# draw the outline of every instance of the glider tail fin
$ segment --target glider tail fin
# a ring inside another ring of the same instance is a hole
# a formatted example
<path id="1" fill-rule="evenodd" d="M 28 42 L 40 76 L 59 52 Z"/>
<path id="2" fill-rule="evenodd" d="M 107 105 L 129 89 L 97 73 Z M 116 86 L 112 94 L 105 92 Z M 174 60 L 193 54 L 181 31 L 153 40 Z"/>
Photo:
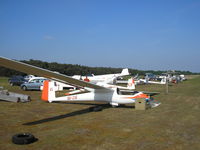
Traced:
<path id="1" fill-rule="evenodd" d="M 128 79 L 128 81 L 127 88 L 130 89 L 135 89 L 135 82 L 133 78 L 132 78 Z"/>
<path id="2" fill-rule="evenodd" d="M 166 77 L 162 78 L 161 82 L 162 84 L 166 84 Z"/>
<path id="3" fill-rule="evenodd" d="M 41 99 L 44 101 L 52 102 L 50 101 L 53 100 L 55 97 L 55 88 L 54 84 L 55 84 L 57 83 L 52 81 L 46 80 L 45 80 L 43 84 L 43 88 L 42 95 Z"/>
<path id="4" fill-rule="evenodd" d="M 126 69 L 123 69 L 120 75 L 123 76 L 129 75 L 130 74 L 128 68 L 124 68 Z"/>

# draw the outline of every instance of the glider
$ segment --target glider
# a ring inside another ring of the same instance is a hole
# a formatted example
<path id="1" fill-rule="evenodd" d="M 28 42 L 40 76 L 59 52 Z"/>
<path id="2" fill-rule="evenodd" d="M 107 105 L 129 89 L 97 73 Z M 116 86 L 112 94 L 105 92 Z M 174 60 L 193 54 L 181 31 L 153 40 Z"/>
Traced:
<path id="1" fill-rule="evenodd" d="M 50 81 L 47 80 L 44 82 L 42 96 L 42 100 L 50 102 L 63 101 L 92 101 L 103 102 L 107 102 L 114 107 L 119 105 L 122 104 L 126 104 L 135 103 L 136 99 L 140 98 L 144 99 L 150 103 L 152 107 L 155 107 L 161 104 L 159 103 L 154 102 L 153 98 L 147 94 L 144 93 L 139 91 L 134 91 L 130 93 L 126 94 L 122 94 L 120 93 L 120 89 L 117 87 L 110 88 L 84 81 L 75 79 L 66 75 L 65 75 L 51 71 L 34 66 L 17 61 L 9 59 L 4 57 L 0 57 L 0 66 L 1 66 L 12 69 L 29 74 L 33 74 L 38 76 L 42 76 L 46 78 L 50 79 Z M 80 87 L 84 92 L 85 93 L 80 93 L 79 89 L 73 93 L 74 94 L 70 93 L 64 96 L 58 97 L 56 97 L 55 91 L 54 87 L 55 81 L 61 82 L 67 84 L 69 84 L 73 86 Z"/>
<path id="2" fill-rule="evenodd" d="M 121 73 L 113 74 L 96 75 L 92 74 L 92 75 L 85 76 L 77 75 L 72 76 L 72 78 L 82 80 L 88 82 L 94 83 L 95 84 L 99 82 L 103 82 L 109 84 L 116 84 L 117 77 L 118 78 L 122 78 L 124 76 L 130 75 L 129 70 L 128 72 L 128 68 L 124 68 L 126 69 L 123 69 Z"/>

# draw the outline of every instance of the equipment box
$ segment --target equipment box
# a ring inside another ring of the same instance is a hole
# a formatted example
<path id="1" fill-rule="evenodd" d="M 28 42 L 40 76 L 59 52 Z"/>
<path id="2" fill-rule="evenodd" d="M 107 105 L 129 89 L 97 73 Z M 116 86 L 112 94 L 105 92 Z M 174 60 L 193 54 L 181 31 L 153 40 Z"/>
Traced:
<path id="1" fill-rule="evenodd" d="M 135 109 L 138 110 L 145 110 L 151 108 L 150 104 L 148 102 L 147 103 L 145 98 L 144 98 L 138 98 L 137 100 L 136 98 L 135 105 Z"/>

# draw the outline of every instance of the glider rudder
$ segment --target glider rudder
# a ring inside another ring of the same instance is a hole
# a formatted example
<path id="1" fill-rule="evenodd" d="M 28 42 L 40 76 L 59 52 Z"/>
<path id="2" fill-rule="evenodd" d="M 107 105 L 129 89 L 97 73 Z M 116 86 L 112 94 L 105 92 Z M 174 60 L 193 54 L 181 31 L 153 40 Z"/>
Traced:
<path id="1" fill-rule="evenodd" d="M 40 98 L 44 101 L 48 101 L 49 96 L 48 98 L 49 94 L 49 80 L 45 80 L 43 84 L 42 97 Z"/>

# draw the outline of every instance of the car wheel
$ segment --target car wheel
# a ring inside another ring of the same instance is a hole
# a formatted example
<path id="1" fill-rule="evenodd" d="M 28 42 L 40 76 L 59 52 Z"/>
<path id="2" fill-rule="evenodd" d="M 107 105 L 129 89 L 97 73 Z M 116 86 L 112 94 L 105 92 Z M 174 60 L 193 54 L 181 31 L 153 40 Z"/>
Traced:
<path id="1" fill-rule="evenodd" d="M 14 83 L 10 82 L 10 85 L 13 86 L 14 86 Z"/>
<path id="2" fill-rule="evenodd" d="M 24 86 L 21 88 L 25 91 L 28 89 L 26 88 L 28 87 Z"/>
<path id="3" fill-rule="evenodd" d="M 12 137 L 12 142 L 15 144 L 21 144 L 19 145 L 29 144 L 34 142 L 38 140 L 31 134 L 29 133 L 20 133 L 15 135 Z"/>

